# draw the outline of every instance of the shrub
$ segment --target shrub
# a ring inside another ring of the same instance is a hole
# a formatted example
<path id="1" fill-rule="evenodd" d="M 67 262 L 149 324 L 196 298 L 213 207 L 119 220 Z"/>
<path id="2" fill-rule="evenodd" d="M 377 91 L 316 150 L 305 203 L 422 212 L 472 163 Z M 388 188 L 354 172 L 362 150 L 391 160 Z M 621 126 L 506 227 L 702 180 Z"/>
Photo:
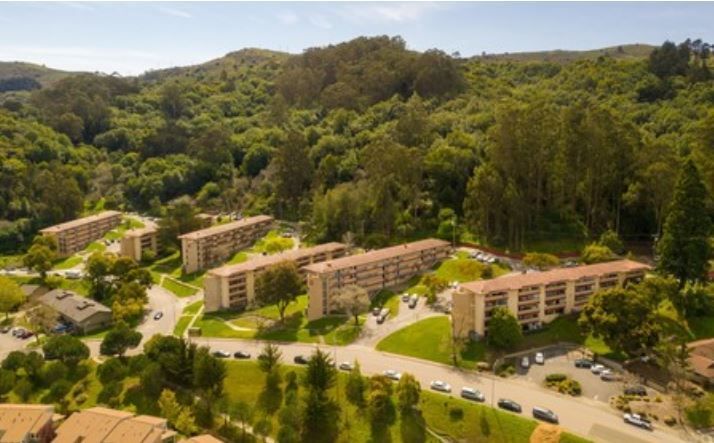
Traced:
<path id="1" fill-rule="evenodd" d="M 49 394 L 52 399 L 58 401 L 66 396 L 70 391 L 72 387 L 72 383 L 67 380 L 63 379 L 58 379 L 60 380 L 55 381 L 50 388 Z"/>
<path id="2" fill-rule="evenodd" d="M 462 420 L 464 415 L 464 412 L 462 408 L 457 406 L 453 406 L 449 408 L 449 415 L 452 420 Z"/>
<path id="3" fill-rule="evenodd" d="M 515 374 L 516 371 L 514 365 L 511 363 L 504 363 L 500 365 L 499 365 L 495 370 L 496 375 L 503 377 L 508 377 Z"/>
<path id="4" fill-rule="evenodd" d="M 555 373 L 551 374 L 548 374 L 545 379 L 547 383 L 548 382 L 551 383 L 556 382 L 560 382 L 564 381 L 568 378 L 567 375 L 559 373 Z"/>
<path id="5" fill-rule="evenodd" d="M 677 422 L 676 418 L 672 416 L 665 416 L 663 422 L 668 426 L 674 426 Z"/>

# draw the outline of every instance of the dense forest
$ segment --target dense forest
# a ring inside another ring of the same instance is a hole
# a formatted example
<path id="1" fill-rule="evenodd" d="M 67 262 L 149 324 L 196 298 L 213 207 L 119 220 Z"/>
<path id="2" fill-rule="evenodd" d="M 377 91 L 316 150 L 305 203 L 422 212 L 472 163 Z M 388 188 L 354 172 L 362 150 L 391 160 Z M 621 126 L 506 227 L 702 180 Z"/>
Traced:
<path id="1" fill-rule="evenodd" d="M 451 237 L 454 219 L 460 233 L 510 250 L 522 250 L 540 239 L 595 238 L 610 228 L 626 239 L 651 239 L 660 232 L 682 159 L 693 158 L 710 191 L 714 191 L 714 82 L 709 70 L 709 45 L 699 40 L 664 44 L 646 57 L 599 56 L 563 62 L 457 58 L 437 50 L 414 52 L 398 37 L 363 38 L 294 55 L 251 49 L 242 50 L 202 65 L 151 72 L 135 78 L 73 73 L 43 86 L 31 80 L 13 80 L 9 83 L 27 90 L 0 93 L 0 250 L 18 250 L 43 226 L 67 220 L 100 207 L 141 211 L 160 216 L 173 200 L 188 194 L 199 210 L 273 214 L 281 219 L 302 220 L 313 241 L 339 240 L 348 235 L 367 247 L 435 233 Z"/>

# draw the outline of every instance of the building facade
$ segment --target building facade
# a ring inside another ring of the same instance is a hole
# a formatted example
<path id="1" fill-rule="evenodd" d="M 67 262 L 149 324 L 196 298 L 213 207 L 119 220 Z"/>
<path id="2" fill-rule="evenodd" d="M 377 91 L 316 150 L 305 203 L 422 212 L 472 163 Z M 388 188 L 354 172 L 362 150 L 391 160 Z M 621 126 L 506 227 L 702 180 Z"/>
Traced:
<path id="1" fill-rule="evenodd" d="M 82 250 L 92 242 L 101 238 L 108 232 L 117 227 L 121 223 L 122 213 L 115 211 L 105 211 L 98 214 L 82 218 L 56 225 L 40 230 L 41 235 L 54 237 L 58 245 L 58 255 L 62 257 L 68 256 Z"/>
<path id="2" fill-rule="evenodd" d="M 145 251 L 153 251 L 154 254 L 158 254 L 158 230 L 154 227 L 143 227 L 145 228 L 133 229 L 126 231 L 123 238 L 121 239 L 120 250 L 121 255 L 133 258 L 137 262 L 141 261 L 142 255 Z"/>
<path id="3" fill-rule="evenodd" d="M 179 236 L 182 244 L 182 256 L 184 272 L 191 273 L 218 265 L 229 258 L 234 253 L 249 246 L 268 232 L 273 224 L 273 217 L 261 215 L 231 222 L 196 231 Z"/>
<path id="4" fill-rule="evenodd" d="M 267 268 L 282 261 L 294 261 L 302 274 L 304 266 L 345 256 L 348 248 L 342 244 L 333 242 L 308 248 L 292 250 L 272 255 L 259 257 L 239 264 L 220 267 L 209 271 L 204 280 L 204 299 L 206 312 L 212 312 L 223 309 L 243 309 L 254 300 L 255 292 L 255 282 L 260 273 Z"/>
<path id="5" fill-rule="evenodd" d="M 53 424 L 54 410 L 53 405 L 31 404 L 0 404 L 0 443 L 49 443 L 55 437 Z"/>
<path id="6" fill-rule="evenodd" d="M 357 285 L 367 290 L 372 295 L 382 289 L 396 286 L 405 282 L 412 277 L 429 270 L 438 262 L 449 256 L 451 248 L 448 242 L 435 239 L 429 239 L 371 251 L 310 265 L 304 268 L 306 273 L 309 299 L 308 312 L 308 320 L 314 320 L 330 314 L 332 303 L 331 298 L 342 288 L 349 285 Z"/>
<path id="7" fill-rule="evenodd" d="M 461 337 L 481 337 L 487 334 L 491 311 L 498 306 L 506 306 L 525 330 L 537 328 L 561 315 L 581 310 L 588 301 L 591 295 L 600 290 L 628 284 L 642 280 L 651 266 L 630 260 L 621 260 L 611 262 L 567 268 L 561 268 L 548 271 L 504 276 L 489 280 L 482 280 L 462 284 L 453 294 L 452 323 L 454 335 Z"/>

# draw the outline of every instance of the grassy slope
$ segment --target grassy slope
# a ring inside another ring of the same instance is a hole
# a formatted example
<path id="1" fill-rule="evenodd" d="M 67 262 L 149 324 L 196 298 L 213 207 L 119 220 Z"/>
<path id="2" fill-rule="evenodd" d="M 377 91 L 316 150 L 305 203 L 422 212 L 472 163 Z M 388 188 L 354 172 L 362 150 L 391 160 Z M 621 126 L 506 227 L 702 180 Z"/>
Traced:
<path id="1" fill-rule="evenodd" d="M 171 278 L 164 278 L 161 286 L 170 291 L 179 297 L 188 297 L 197 293 L 199 291 L 192 287 L 187 286 L 178 281 Z"/>
<path id="2" fill-rule="evenodd" d="M 639 59 L 648 57 L 650 53 L 655 47 L 650 45 L 642 44 L 626 44 L 628 45 L 615 46 L 591 50 L 579 51 L 557 50 L 531 52 L 509 53 L 497 54 L 473 57 L 474 59 L 489 62 L 518 61 L 523 62 L 528 62 L 547 61 L 559 63 L 564 63 L 578 60 L 593 59 L 602 56 L 609 56 L 618 59 Z M 622 52 L 617 49 L 622 47 Z"/>

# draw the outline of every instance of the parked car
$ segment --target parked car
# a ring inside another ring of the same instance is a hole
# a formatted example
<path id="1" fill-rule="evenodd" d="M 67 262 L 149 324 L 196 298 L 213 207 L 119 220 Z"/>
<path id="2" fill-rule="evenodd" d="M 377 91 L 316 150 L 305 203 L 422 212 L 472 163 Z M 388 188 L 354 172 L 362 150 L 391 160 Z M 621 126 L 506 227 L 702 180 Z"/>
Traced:
<path id="1" fill-rule="evenodd" d="M 294 363 L 304 365 L 309 363 L 309 359 L 301 355 L 297 355 L 299 356 L 294 357 Z"/>
<path id="2" fill-rule="evenodd" d="M 372 315 L 376 317 L 380 315 L 381 309 L 381 307 L 375 307 L 373 308 L 372 309 Z"/>
<path id="3" fill-rule="evenodd" d="M 354 367 L 354 365 L 350 362 L 349 362 L 346 361 L 339 364 L 339 369 L 341 370 L 348 371 L 352 371 Z"/>
<path id="4" fill-rule="evenodd" d="M 606 370 L 606 367 L 600 364 L 593 364 L 590 369 L 592 373 L 598 375 L 605 370 Z"/>
<path id="5" fill-rule="evenodd" d="M 507 399 L 499 399 L 497 403 L 498 407 L 502 409 L 507 410 L 512 412 L 521 413 L 522 409 L 520 405 L 517 403 L 511 400 Z"/>
<path id="6" fill-rule="evenodd" d="M 158 311 L 154 314 L 153 319 L 156 320 L 160 320 L 163 316 L 163 312 L 159 311 Z"/>
<path id="7" fill-rule="evenodd" d="M 418 301 L 418 296 L 416 295 L 412 295 L 409 300 L 408 306 L 410 309 L 414 309 L 417 305 Z"/>
<path id="8" fill-rule="evenodd" d="M 606 369 L 600 373 L 600 376 L 601 380 L 606 381 L 615 381 L 619 378 L 617 374 L 612 371 L 608 369 Z"/>
<path id="9" fill-rule="evenodd" d="M 526 369 L 530 367 L 530 361 L 528 356 L 523 356 L 525 357 L 522 357 L 520 365 L 521 365 L 521 367 Z"/>
<path id="10" fill-rule="evenodd" d="M 401 301 L 406 303 L 409 302 L 410 298 L 410 294 L 408 293 L 403 293 L 401 296 Z"/>
<path id="11" fill-rule="evenodd" d="M 401 373 L 397 371 L 389 369 L 390 370 L 385 370 L 383 373 L 384 376 L 392 380 L 399 381 L 401 378 Z"/>
<path id="12" fill-rule="evenodd" d="M 538 407 L 534 407 L 532 410 L 533 417 L 550 423 L 556 424 L 560 423 L 559 422 L 558 416 L 552 411 L 546 408 Z"/>
<path id="13" fill-rule="evenodd" d="M 377 319 L 377 323 L 380 324 L 384 323 L 388 317 L 390 312 L 389 309 L 385 308 L 383 308 L 380 312 L 380 313 Z"/>
<path id="14" fill-rule="evenodd" d="M 282 238 L 292 238 L 292 233 L 290 232 L 283 232 L 281 235 Z"/>
<path id="15" fill-rule="evenodd" d="M 233 356 L 236 359 L 250 359 L 251 355 L 251 354 L 248 353 L 243 351 L 238 351 L 234 353 Z"/>
<path id="16" fill-rule="evenodd" d="M 77 270 L 68 270 L 66 271 L 65 272 L 65 277 L 69 279 L 77 279 L 81 278 L 82 274 L 81 271 Z"/>
<path id="17" fill-rule="evenodd" d="M 1 327 L 0 328 L 0 333 L 5 334 L 9 332 L 11 328 L 10 326 L 3 326 Z"/>
<path id="18" fill-rule="evenodd" d="M 212 353 L 213 356 L 217 358 L 227 358 L 231 357 L 231 355 L 228 351 L 222 350 L 217 350 Z"/>
<path id="19" fill-rule="evenodd" d="M 461 391 L 461 397 L 465 399 L 478 401 L 480 402 L 484 402 L 485 398 L 484 394 L 480 392 L 480 391 L 470 387 L 463 387 Z"/>
<path id="20" fill-rule="evenodd" d="M 592 360 L 586 359 L 576 359 L 574 363 L 576 368 L 591 368 L 593 364 Z"/>
<path id="21" fill-rule="evenodd" d="M 52 332 L 58 334 L 62 334 L 68 332 L 72 329 L 72 325 L 64 323 L 60 323 L 58 324 L 52 328 Z"/>
<path id="22" fill-rule="evenodd" d="M 26 330 L 23 334 L 19 336 L 19 338 L 24 340 L 29 338 L 35 335 L 32 331 Z"/>
<path id="23" fill-rule="evenodd" d="M 451 388 L 450 384 L 440 380 L 430 381 L 430 388 L 433 390 L 447 393 L 451 392 Z"/>
<path id="24" fill-rule="evenodd" d="M 645 387 L 640 385 L 635 385 L 637 386 L 632 386 L 624 388 L 624 393 L 627 395 L 646 396 L 647 392 Z"/>
<path id="25" fill-rule="evenodd" d="M 536 364 L 543 365 L 545 361 L 544 354 L 541 352 L 537 352 L 535 355 L 534 360 Z"/>
<path id="26" fill-rule="evenodd" d="M 624 422 L 631 425 L 639 427 L 646 430 L 653 430 L 651 422 L 638 414 L 625 413 L 623 416 Z"/>
<path id="27" fill-rule="evenodd" d="M 21 327 L 15 327 L 14 329 L 13 327 L 11 334 L 15 337 L 19 337 L 25 333 L 26 331 L 26 329 Z"/>

